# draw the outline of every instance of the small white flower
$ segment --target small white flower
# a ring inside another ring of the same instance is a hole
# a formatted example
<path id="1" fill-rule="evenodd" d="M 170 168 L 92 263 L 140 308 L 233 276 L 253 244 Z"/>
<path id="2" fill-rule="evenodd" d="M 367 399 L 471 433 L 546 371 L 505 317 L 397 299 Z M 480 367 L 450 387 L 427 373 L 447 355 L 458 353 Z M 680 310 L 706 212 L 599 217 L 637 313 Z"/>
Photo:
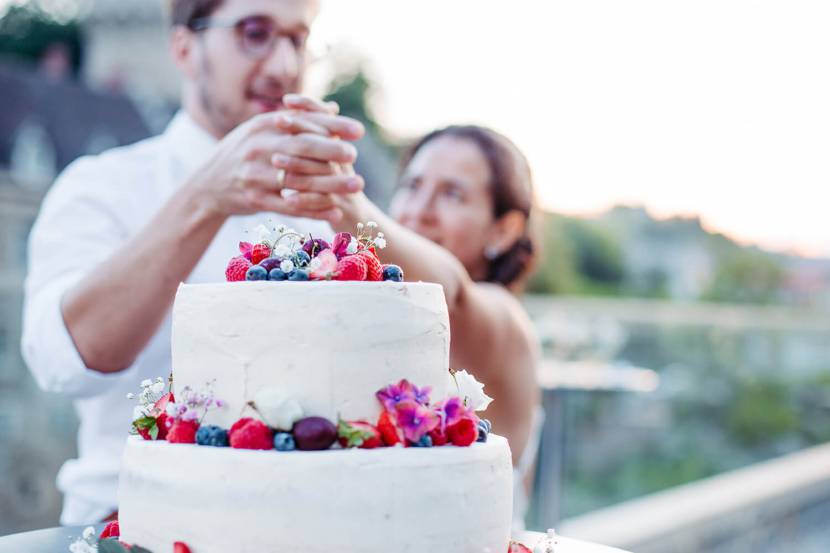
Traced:
<path id="1" fill-rule="evenodd" d="M 381 237 L 379 237 L 375 239 L 374 244 L 380 249 L 384 249 L 387 245 L 387 243 L 385 239 Z"/>
<path id="2" fill-rule="evenodd" d="M 287 230 L 287 226 L 285 225 L 280 225 L 276 228 L 276 232 L 280 235 L 285 234 Z"/>
<path id="3" fill-rule="evenodd" d="M 357 228 L 359 231 L 363 229 L 364 228 L 364 224 L 362 222 L 358 222 L 357 224 Z"/>
<path id="4" fill-rule="evenodd" d="M 382 232 L 378 232 L 377 234 L 377 238 L 382 238 L 386 235 Z"/>
<path id="5" fill-rule="evenodd" d="M 165 387 L 165 383 L 163 382 L 155 382 L 152 386 L 151 388 L 153 393 L 156 394 L 162 394 L 164 391 Z"/>
<path id="6" fill-rule="evenodd" d="M 292 254 L 292 250 L 288 246 L 284 244 L 279 244 L 273 251 L 272 255 L 276 257 L 282 258 L 290 256 Z"/>
<path id="7" fill-rule="evenodd" d="M 474 376 L 470 374 L 465 370 L 454 372 L 454 378 L 458 389 L 459 395 L 464 401 L 465 405 L 471 408 L 475 411 L 484 411 L 493 400 L 484 391 L 484 385 L 476 380 Z"/>
<path id="8" fill-rule="evenodd" d="M 303 410 L 297 401 L 278 388 L 266 388 L 259 391 L 254 397 L 254 404 L 258 413 L 260 414 L 267 424 L 275 428 L 283 430 L 290 430 L 295 422 L 303 418 Z"/>
<path id="9" fill-rule="evenodd" d="M 352 239 L 347 247 L 346 252 L 347 254 L 351 255 L 357 253 L 358 249 L 358 242 L 356 239 L 352 238 Z"/>
<path id="10" fill-rule="evenodd" d="M 82 535 L 83 539 L 88 540 L 92 537 L 96 536 L 95 535 L 95 531 L 94 527 L 90 526 L 89 526 L 84 529 L 84 530 Z"/>
<path id="11" fill-rule="evenodd" d="M 141 387 L 144 388 L 149 388 L 153 384 L 151 379 L 146 379 L 141 382 Z"/>
<path id="12" fill-rule="evenodd" d="M 259 224 L 252 232 L 257 236 L 257 242 L 261 243 L 264 242 L 269 242 L 273 240 L 273 235 L 271 230 L 267 228 L 264 224 Z"/>
<path id="13" fill-rule="evenodd" d="M 135 394 L 133 393 L 128 393 L 127 392 L 126 397 L 129 400 L 131 400 L 135 399 Z"/>
<path id="14" fill-rule="evenodd" d="M 175 417 L 177 413 L 178 408 L 176 404 L 172 402 L 168 403 L 165 410 L 167 415 L 171 417 Z"/>
<path id="15" fill-rule="evenodd" d="M 294 270 L 294 262 L 289 259 L 284 259 L 280 264 L 280 269 L 285 273 L 289 273 Z"/>
<path id="16" fill-rule="evenodd" d="M 82 539 L 78 539 L 73 543 L 69 545 L 69 549 L 70 553 L 97 553 L 98 549 L 97 545 L 90 544 Z"/>
<path id="17" fill-rule="evenodd" d="M 368 221 L 367 223 L 367 227 L 370 229 L 377 228 L 378 226 L 378 224 L 374 221 Z"/>
<path id="18" fill-rule="evenodd" d="M 157 377 L 156 382 L 163 382 L 166 380 L 162 377 Z"/>

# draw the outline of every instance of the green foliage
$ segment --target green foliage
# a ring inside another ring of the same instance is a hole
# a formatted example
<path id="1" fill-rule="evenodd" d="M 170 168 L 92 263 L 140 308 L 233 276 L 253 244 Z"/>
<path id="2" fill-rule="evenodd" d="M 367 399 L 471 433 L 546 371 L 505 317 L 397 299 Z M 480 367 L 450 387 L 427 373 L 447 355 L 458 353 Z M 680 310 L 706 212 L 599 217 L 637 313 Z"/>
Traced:
<path id="1" fill-rule="evenodd" d="M 720 264 L 710 285 L 703 295 L 703 300 L 723 302 L 766 304 L 773 303 L 778 299 L 779 291 L 784 283 L 785 273 L 780 264 L 771 256 L 758 251 L 742 250 L 725 258 Z"/>
<path id="2" fill-rule="evenodd" d="M 779 438 L 798 429 L 799 419 L 796 409 L 792 403 L 790 391 L 785 383 L 768 380 L 754 380 L 737 387 L 734 402 L 729 408 L 727 423 L 735 439 L 746 446 L 756 446 Z"/>
<path id="3" fill-rule="evenodd" d="M 0 20 L 0 54 L 27 63 L 35 64 L 52 45 L 61 44 L 68 47 L 74 75 L 79 72 L 83 51 L 83 41 L 80 27 L 77 21 L 59 22 L 53 19 L 45 12 L 36 6 L 28 4 L 21 6 L 12 6 Z"/>

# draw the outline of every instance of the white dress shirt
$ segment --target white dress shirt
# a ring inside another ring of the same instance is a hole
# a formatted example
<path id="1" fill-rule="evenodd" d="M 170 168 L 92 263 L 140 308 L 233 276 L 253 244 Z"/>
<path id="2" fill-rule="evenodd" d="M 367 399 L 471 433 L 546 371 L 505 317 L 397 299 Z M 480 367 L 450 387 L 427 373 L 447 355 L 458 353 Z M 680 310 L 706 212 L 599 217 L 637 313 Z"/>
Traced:
<path id="1" fill-rule="evenodd" d="M 65 292 L 140 230 L 178 188 L 209 156 L 217 142 L 185 113 L 179 112 L 162 135 L 128 146 L 78 160 L 65 169 L 46 197 L 29 239 L 29 265 L 25 288 L 22 354 L 41 388 L 72 397 L 79 417 L 78 458 L 66 461 L 57 476 L 57 486 L 65 494 L 61 524 L 76 525 L 98 522 L 117 508 L 116 493 L 120 462 L 136 402 L 125 399 L 128 392 L 138 392 L 141 380 L 167 376 L 171 370 L 170 315 L 166 319 L 132 366 L 121 372 L 106 374 L 86 368 L 63 321 L 60 305 Z M 238 251 L 238 242 L 247 238 L 245 232 L 268 220 L 319 236 L 330 237 L 333 231 L 327 223 L 269 214 L 229 218 L 186 281 L 191 283 L 223 281 L 226 264 Z M 140 288 L 143 277 L 140 267 L 136 266 L 130 284 Z M 119 255 L 130 256 L 130 251 L 121 251 Z"/>

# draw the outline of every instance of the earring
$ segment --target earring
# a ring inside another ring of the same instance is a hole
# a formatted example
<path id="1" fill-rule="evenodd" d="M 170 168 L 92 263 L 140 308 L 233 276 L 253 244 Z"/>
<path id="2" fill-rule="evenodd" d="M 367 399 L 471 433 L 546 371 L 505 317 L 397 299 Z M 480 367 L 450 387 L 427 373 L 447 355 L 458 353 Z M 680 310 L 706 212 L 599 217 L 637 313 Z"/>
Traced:
<path id="1" fill-rule="evenodd" d="M 491 261 L 495 259 L 499 256 L 501 252 L 499 251 L 498 247 L 491 245 L 485 247 L 484 254 L 485 258 Z"/>

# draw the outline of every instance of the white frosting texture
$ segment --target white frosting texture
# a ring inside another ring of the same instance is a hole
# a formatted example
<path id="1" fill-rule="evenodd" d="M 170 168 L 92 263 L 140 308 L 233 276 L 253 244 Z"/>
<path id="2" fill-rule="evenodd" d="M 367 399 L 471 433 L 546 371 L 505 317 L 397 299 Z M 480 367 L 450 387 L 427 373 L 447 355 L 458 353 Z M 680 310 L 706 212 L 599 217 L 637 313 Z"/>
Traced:
<path id="1" fill-rule="evenodd" d="M 124 455 L 119 490 L 121 539 L 155 551 L 169 551 L 174 541 L 185 541 L 195 553 L 256 553 L 293 551 L 305 553 L 420 553 L 437 550 L 458 553 L 502 553 L 507 550 L 510 533 L 512 505 L 512 468 L 509 448 L 506 439 L 491 434 L 487 443 L 477 443 L 470 447 L 398 448 L 304 452 L 251 451 L 130 439 Z"/>
<path id="2" fill-rule="evenodd" d="M 451 391 L 447 374 L 449 363 L 449 321 L 443 290 L 438 284 L 379 282 L 257 282 L 180 285 L 173 309 L 172 357 L 175 388 L 187 386 L 199 391 L 213 380 L 216 396 L 228 405 L 210 413 L 204 422 L 228 427 L 241 417 L 255 414 L 247 405 L 260 389 L 279 388 L 298 400 L 306 416 L 323 416 L 333 421 L 365 419 L 374 422 L 381 411 L 374 392 L 405 377 L 418 386 L 432 386 L 432 400 L 442 399 Z"/>

